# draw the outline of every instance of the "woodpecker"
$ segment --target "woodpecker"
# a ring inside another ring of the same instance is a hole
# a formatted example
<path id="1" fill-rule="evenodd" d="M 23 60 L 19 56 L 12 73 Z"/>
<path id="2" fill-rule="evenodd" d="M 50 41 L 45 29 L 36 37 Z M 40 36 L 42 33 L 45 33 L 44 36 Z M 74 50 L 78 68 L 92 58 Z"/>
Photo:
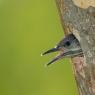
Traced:
<path id="1" fill-rule="evenodd" d="M 46 64 L 47 66 L 54 63 L 58 60 L 65 57 L 69 57 L 82 56 L 83 54 L 80 44 L 77 38 L 72 34 L 69 34 L 64 38 L 53 48 L 43 53 L 42 55 L 44 55 L 55 52 L 59 51 L 60 53 L 54 58 Z"/>

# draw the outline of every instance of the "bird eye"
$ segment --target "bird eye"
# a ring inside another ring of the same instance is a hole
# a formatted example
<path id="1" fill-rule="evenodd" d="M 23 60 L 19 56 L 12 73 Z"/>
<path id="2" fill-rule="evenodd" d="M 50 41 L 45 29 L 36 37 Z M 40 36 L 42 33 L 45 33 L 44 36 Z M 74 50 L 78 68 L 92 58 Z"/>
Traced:
<path id="1" fill-rule="evenodd" d="M 70 46 L 71 43 L 68 41 L 65 43 L 65 46 Z"/>

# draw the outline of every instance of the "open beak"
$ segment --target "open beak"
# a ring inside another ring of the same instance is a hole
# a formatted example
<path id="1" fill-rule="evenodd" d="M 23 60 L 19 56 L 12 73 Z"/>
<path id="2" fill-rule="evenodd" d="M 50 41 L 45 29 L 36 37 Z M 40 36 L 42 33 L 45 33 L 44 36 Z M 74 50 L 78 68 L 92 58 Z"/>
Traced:
<path id="1" fill-rule="evenodd" d="M 63 52 L 59 54 L 53 59 L 49 62 L 48 62 L 47 66 L 51 64 L 60 59 L 63 57 L 64 53 Z M 56 47 L 54 48 L 53 48 L 43 53 L 42 55 L 44 55 L 58 51 L 59 51 L 61 50 L 57 47 Z"/>
<path id="2" fill-rule="evenodd" d="M 46 64 L 47 66 L 54 63 L 55 62 L 60 59 L 64 57 L 68 56 L 68 57 L 73 55 L 74 56 L 83 54 L 81 49 L 77 50 L 72 50 L 74 51 L 70 50 L 69 51 L 65 49 L 63 51 L 63 47 L 62 49 L 57 48 L 59 47 L 54 47 L 56 48 L 53 48 L 43 53 L 42 55 L 44 55 L 58 51 L 60 51 L 60 53 L 54 58 L 49 62 Z"/>

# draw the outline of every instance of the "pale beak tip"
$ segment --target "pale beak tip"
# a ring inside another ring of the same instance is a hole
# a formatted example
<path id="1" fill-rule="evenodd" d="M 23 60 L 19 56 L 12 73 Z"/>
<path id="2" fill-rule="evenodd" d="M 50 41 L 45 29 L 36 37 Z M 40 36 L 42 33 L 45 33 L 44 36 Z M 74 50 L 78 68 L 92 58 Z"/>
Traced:
<path id="1" fill-rule="evenodd" d="M 46 65 L 47 67 L 52 63 L 47 63 Z"/>
<path id="2" fill-rule="evenodd" d="M 46 69 L 48 67 L 46 63 L 44 66 Z"/>
<path id="3" fill-rule="evenodd" d="M 51 64 L 48 63 L 46 65 L 45 63 L 45 67 L 47 67 Z"/>
<path id="4" fill-rule="evenodd" d="M 41 56 L 43 56 L 47 54 L 46 52 L 42 53 L 41 52 Z"/>

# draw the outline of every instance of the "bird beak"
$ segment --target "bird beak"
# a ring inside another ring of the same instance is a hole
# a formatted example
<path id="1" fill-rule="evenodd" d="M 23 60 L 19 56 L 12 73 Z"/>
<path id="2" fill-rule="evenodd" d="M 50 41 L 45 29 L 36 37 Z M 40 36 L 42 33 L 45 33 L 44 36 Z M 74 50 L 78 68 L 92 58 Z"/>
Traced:
<path id="1" fill-rule="evenodd" d="M 51 64 L 52 64 L 63 57 L 64 55 L 64 53 L 61 53 L 59 54 L 49 62 L 45 65 L 49 66 Z"/>
<path id="2" fill-rule="evenodd" d="M 55 52 L 59 50 L 59 49 L 60 48 L 56 47 L 54 48 L 53 48 L 43 53 L 42 55 L 44 55 Z"/>
<path id="3" fill-rule="evenodd" d="M 59 54 L 49 62 L 48 63 L 47 65 L 46 63 L 47 66 L 62 58 L 64 56 L 63 49 L 62 52 Z M 59 47 L 54 47 L 56 48 L 53 48 L 43 53 L 42 55 L 44 55 L 55 52 L 60 50 Z"/>
<path id="4" fill-rule="evenodd" d="M 45 55 L 53 52 L 60 51 L 61 51 L 58 55 L 45 65 L 50 66 L 48 65 L 52 64 L 58 60 L 64 57 L 74 55 L 80 53 L 78 54 L 82 54 L 82 50 L 81 49 L 79 50 L 73 51 L 69 51 L 64 48 L 64 51 L 62 47 L 62 49 L 60 49 L 57 47 L 55 48 L 53 48 L 43 53 L 42 55 Z"/>

